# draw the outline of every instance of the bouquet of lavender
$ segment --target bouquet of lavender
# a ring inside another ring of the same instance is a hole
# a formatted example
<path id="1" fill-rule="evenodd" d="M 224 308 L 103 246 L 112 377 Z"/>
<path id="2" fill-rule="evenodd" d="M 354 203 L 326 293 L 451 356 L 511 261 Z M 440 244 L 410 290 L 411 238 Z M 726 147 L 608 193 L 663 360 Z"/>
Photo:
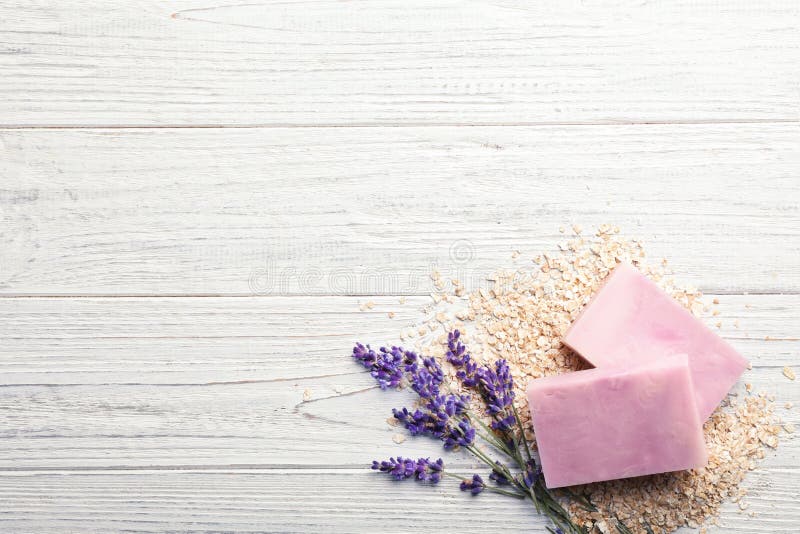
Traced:
<path id="1" fill-rule="evenodd" d="M 377 351 L 359 343 L 353 348 L 353 357 L 367 369 L 382 389 L 397 388 L 407 385 L 419 396 L 418 407 L 412 410 L 404 408 L 392 410 L 394 417 L 413 435 L 426 435 L 441 440 L 446 450 L 465 449 L 489 469 L 488 483 L 479 473 L 468 477 L 446 471 L 442 458 L 432 462 L 429 458 L 414 459 L 399 457 L 373 462 L 371 469 L 386 473 L 398 480 L 413 478 L 430 483 L 438 483 L 444 475 L 460 480 L 460 489 L 475 495 L 489 491 L 520 499 L 530 499 L 538 512 L 546 515 L 554 525 L 546 527 L 552 534 L 587 534 L 587 530 L 573 522 L 558 497 L 545 486 L 541 470 L 525 438 L 521 421 L 514 405 L 515 394 L 513 380 L 505 360 L 498 360 L 493 367 L 478 366 L 460 340 L 460 332 L 456 330 L 448 334 L 447 360 L 457 371 L 456 376 L 462 387 L 473 395 L 456 393 L 445 381 L 445 375 L 439 362 L 433 357 L 423 358 L 401 347 L 381 348 Z M 568 490 L 561 490 L 561 498 L 571 498 L 591 511 L 597 511 L 589 500 Z M 478 444 L 478 439 L 503 456 L 502 460 L 492 459 Z M 486 418 L 479 415 L 472 407 L 473 396 L 483 401 Z M 616 525 L 620 534 L 631 532 L 617 520 Z"/>

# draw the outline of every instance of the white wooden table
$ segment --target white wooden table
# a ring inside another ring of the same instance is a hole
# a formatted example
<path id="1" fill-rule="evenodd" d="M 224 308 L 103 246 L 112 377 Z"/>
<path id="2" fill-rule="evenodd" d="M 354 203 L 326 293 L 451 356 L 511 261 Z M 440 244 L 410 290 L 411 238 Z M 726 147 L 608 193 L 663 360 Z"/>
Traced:
<path id="1" fill-rule="evenodd" d="M 437 444 L 417 438 L 396 446 L 385 418 L 403 397 L 379 392 L 347 356 L 354 341 L 392 342 L 427 301 L 431 265 L 475 279 L 509 263 L 513 248 L 528 253 L 556 248 L 559 226 L 617 223 L 627 235 L 643 238 L 654 257 L 668 256 L 680 279 L 719 299 L 724 335 L 755 363 L 745 380 L 800 406 L 800 384 L 780 375 L 783 365 L 800 366 L 800 4 L 795 0 L 753 2 L 513 1 L 266 1 L 258 2 L 32 0 L 0 2 L 0 532 L 396 532 L 495 529 L 510 532 L 544 531 L 529 506 L 486 495 L 472 500 L 448 484 L 432 489 L 392 483 L 366 470 L 369 460 L 398 453 L 439 455 Z M 800 532 L 800 443 L 787 438 L 747 480 L 753 519 L 726 505 L 722 532 Z M 800 425 L 798 407 L 780 413 Z"/>

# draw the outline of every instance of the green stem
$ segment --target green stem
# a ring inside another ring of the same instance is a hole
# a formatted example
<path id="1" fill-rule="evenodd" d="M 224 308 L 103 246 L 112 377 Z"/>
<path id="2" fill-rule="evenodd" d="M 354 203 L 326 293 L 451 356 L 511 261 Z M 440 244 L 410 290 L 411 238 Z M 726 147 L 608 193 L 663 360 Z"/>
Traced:
<path id="1" fill-rule="evenodd" d="M 502 452 L 506 454 L 510 457 L 515 458 L 514 453 L 494 434 L 494 430 L 483 422 L 478 416 L 470 411 L 467 415 L 470 421 L 478 423 L 492 438 L 492 440 L 487 439 L 482 434 L 481 436 Z"/>
<path id="2" fill-rule="evenodd" d="M 526 495 L 521 493 L 512 492 L 489 486 L 484 486 L 484 489 L 490 491 L 501 494 L 517 498 L 522 500 L 526 499 Z"/>
<path id="3" fill-rule="evenodd" d="M 474 444 L 466 446 L 466 449 L 479 459 L 481 460 L 489 467 L 493 470 L 501 470 L 503 475 L 514 485 L 524 492 L 527 490 L 518 483 L 506 466 L 499 464 L 491 459 L 476 446 Z M 463 437 L 463 431 L 461 431 L 459 427 L 454 427 L 459 430 Z"/>
<path id="4" fill-rule="evenodd" d="M 480 437 L 490 445 L 499 451 L 505 454 L 513 459 L 513 454 L 504 447 L 497 441 L 492 438 L 491 435 L 488 435 L 476 429 L 476 435 Z"/>
<path id="5" fill-rule="evenodd" d="M 536 493 L 541 500 L 546 510 L 547 515 L 559 526 L 566 528 L 568 532 L 578 534 L 583 534 L 587 531 L 583 528 L 573 523 L 569 514 L 555 497 L 543 484 L 540 479 L 535 485 Z"/>
<path id="6" fill-rule="evenodd" d="M 524 485 L 520 484 L 508 469 L 507 467 L 501 464 L 499 465 L 486 456 L 483 452 L 473 445 L 466 448 L 469 451 L 493 470 L 499 470 L 503 476 L 505 476 L 513 486 L 525 493 L 527 490 Z"/>
<path id="7" fill-rule="evenodd" d="M 524 445 L 524 449 L 526 453 L 528 460 L 532 460 L 532 455 L 527 441 L 524 433 L 524 429 L 515 404 L 512 401 L 512 407 L 514 415 L 520 434 L 520 438 Z"/>
<path id="8" fill-rule="evenodd" d="M 540 479 L 528 488 L 514 477 L 505 465 L 499 465 L 490 459 L 473 444 L 465 448 L 483 462 L 491 469 L 501 471 L 514 487 L 522 491 L 523 493 L 512 492 L 484 485 L 484 489 L 498 493 L 523 499 L 529 495 L 538 513 L 545 513 L 555 525 L 570 534 L 587 534 L 586 529 L 573 523 L 568 513 L 549 490 L 545 487 Z M 465 416 L 472 422 L 476 422 L 489 434 L 484 434 L 476 430 L 476 434 L 488 443 L 513 459 L 524 473 L 527 467 L 520 450 L 523 447 L 528 461 L 533 459 L 530 448 L 525 438 L 524 429 L 515 405 L 512 401 L 513 414 L 519 431 L 518 437 L 512 432 L 508 433 L 513 443 L 513 451 L 477 416 L 468 411 Z M 449 476 L 465 479 L 445 472 Z M 448 389 L 453 393 L 451 389 L 448 384 Z"/>
<path id="9" fill-rule="evenodd" d="M 469 451 L 488 466 L 492 469 L 498 467 L 496 463 L 487 456 L 474 445 L 470 445 L 465 448 Z"/>
<path id="10" fill-rule="evenodd" d="M 597 509 L 589 499 L 589 498 L 583 495 L 579 495 L 575 493 L 568 488 L 561 488 L 561 492 L 565 494 L 571 499 L 576 502 L 581 506 L 587 511 L 592 512 L 597 512 Z"/>
<path id="11" fill-rule="evenodd" d="M 500 439 L 495 436 L 494 431 L 480 419 L 480 417 L 471 410 L 467 410 L 466 415 L 471 422 L 477 422 L 489 435 L 479 434 L 481 438 L 490 443 L 491 445 L 509 456 L 514 457 L 513 453 L 502 443 Z M 450 394 L 457 395 L 458 393 L 453 390 L 449 383 L 445 385 L 445 386 Z M 493 439 L 489 439 L 490 435 Z"/>
<path id="12" fill-rule="evenodd" d="M 489 491 L 500 494 L 520 499 L 524 499 L 527 497 L 523 494 L 509 491 L 485 485 L 484 484 L 483 490 Z M 470 481 L 472 478 L 444 471 L 443 470 L 443 474 L 452 478 L 458 479 L 462 481 Z"/>
<path id="13" fill-rule="evenodd" d="M 512 401 L 512 407 L 514 416 L 519 432 L 519 439 L 524 445 L 524 450 L 529 461 L 532 460 L 532 455 L 524 433 L 524 429 L 515 405 Z M 541 504 L 539 499 L 536 494 L 534 485 L 527 489 L 538 513 L 541 513 Z M 520 468 L 524 473 L 527 469 L 527 465 L 523 462 L 521 456 L 518 460 Z M 517 446 L 518 450 L 520 448 L 518 444 Z"/>
<path id="14" fill-rule="evenodd" d="M 614 517 L 617 523 L 616 528 L 620 534 L 633 534 L 633 532 L 623 523 L 622 522 L 616 514 L 614 514 Z"/>
<path id="15" fill-rule="evenodd" d="M 484 423 L 480 416 L 471 410 L 467 410 L 466 414 L 469 420 L 474 423 L 478 423 L 486 432 L 489 435 L 481 434 L 479 432 L 480 437 L 489 443 L 494 447 L 507 455 L 516 461 L 522 467 L 518 459 L 518 451 L 515 452 L 510 450 L 506 444 L 502 442 L 502 439 L 497 436 L 492 428 Z M 447 383 L 446 388 L 450 394 L 456 395 L 451 386 Z M 492 439 L 488 439 L 490 435 Z"/>

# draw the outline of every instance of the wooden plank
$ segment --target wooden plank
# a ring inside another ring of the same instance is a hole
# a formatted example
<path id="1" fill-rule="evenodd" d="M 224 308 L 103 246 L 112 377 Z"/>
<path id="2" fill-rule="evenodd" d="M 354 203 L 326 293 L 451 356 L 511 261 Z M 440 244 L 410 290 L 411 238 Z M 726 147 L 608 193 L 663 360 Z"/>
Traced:
<path id="1" fill-rule="evenodd" d="M 723 5 L 713 0 L 648 3 L 608 0 L 589 4 L 575 0 L 522 6 L 511 0 L 456 2 L 450 0 L 380 1 L 345 3 L 332 1 L 307 2 L 211 3 L 198 0 L 70 3 L 42 1 L 0 4 L 0 121 L 5 125 L 428 124 L 798 120 L 800 116 L 800 30 L 800 7 L 795 0 L 779 0 Z"/>
<path id="2" fill-rule="evenodd" d="M 447 480 L 439 486 L 421 487 L 413 482 L 395 483 L 380 475 L 362 470 L 321 469 L 309 470 L 117 471 L 61 472 L 57 473 L 25 472 L 0 474 L 0 531 L 20 533 L 80 532 L 85 533 L 126 532 L 237 533 L 250 532 L 291 533 L 328 532 L 332 533 L 373 532 L 399 533 L 432 529 L 432 525 L 446 525 L 447 531 L 466 532 L 495 529 L 502 524 L 502 532 L 543 532 L 544 521 L 536 515 L 530 503 L 486 493 L 474 498 L 458 492 L 455 482 Z M 787 469 L 763 469 L 749 475 L 748 511 L 758 514 L 751 518 L 730 502 L 723 508 L 722 527 L 708 529 L 711 533 L 772 534 L 795 534 L 800 523 L 800 509 L 794 505 L 798 497 L 796 481 L 800 473 L 795 467 Z"/>
<path id="3" fill-rule="evenodd" d="M 671 125 L 507 127 L 208 129 L 0 131 L 0 210 L 0 292 L 5 295 L 202 294 L 426 294 L 430 289 L 429 273 L 432 265 L 474 287 L 495 268 L 509 264 L 512 249 L 524 251 L 520 263 L 566 238 L 557 229 L 575 222 L 588 229 L 606 221 L 620 226 L 627 235 L 643 238 L 654 257 L 667 256 L 681 277 L 709 292 L 800 292 L 800 185 L 796 173 L 800 159 L 800 124 L 728 125 Z"/>
<path id="4" fill-rule="evenodd" d="M 179 298 L 24 298 L 0 299 L 0 360 L 5 385 L 110 385 L 130 383 L 177 385 L 207 385 L 214 382 L 261 381 L 290 381 L 336 373 L 359 374 L 348 358 L 355 340 L 379 346 L 398 342 L 401 329 L 427 316 L 420 309 L 431 301 L 429 297 L 407 297 L 402 305 L 397 297 L 377 296 L 365 298 L 351 297 Z M 797 347 L 800 317 L 797 313 L 799 295 L 706 295 L 706 300 L 717 299 L 719 315 L 707 320 L 710 324 L 722 322 L 721 334 L 758 365 L 778 367 L 792 364 L 792 351 Z M 374 303 L 374 308 L 361 312 L 358 304 L 368 300 Z"/>
<path id="5" fill-rule="evenodd" d="M 164 466 L 362 466 L 374 457 L 394 455 L 401 449 L 391 438 L 400 431 L 385 422 L 393 407 L 412 404 L 410 394 L 382 392 L 350 358 L 349 352 L 355 340 L 378 344 L 397 342 L 400 328 L 420 315 L 421 298 L 410 299 L 403 308 L 394 297 L 374 297 L 377 306 L 368 314 L 357 312 L 357 297 L 272 297 L 268 298 L 186 298 L 0 299 L 0 441 L 0 469 L 55 469 Z M 799 295 L 720 295 L 719 320 L 728 326 L 721 331 L 755 366 L 744 378 L 755 390 L 776 394 L 780 405 L 789 401 L 800 407 L 800 390 L 780 373 L 783 365 L 796 365 Z M 795 468 L 800 460 L 800 442 L 789 440 L 771 465 L 776 468 Z M 403 442 L 402 451 L 417 455 L 441 455 L 439 444 L 421 437 Z M 782 417 L 800 426 L 800 412 L 781 408 Z M 386 311 L 397 310 L 396 319 L 389 319 Z"/>
<path id="6" fill-rule="evenodd" d="M 297 379 L 288 383 L 275 381 L 189 386 L 146 385 L 138 384 L 77 386 L 4 386 L 0 395 L 3 449 L 0 453 L 0 469 L 60 469 L 156 466 L 251 466 L 255 467 L 328 466 L 368 466 L 373 459 L 396 455 L 439 456 L 446 454 L 438 442 L 425 438 L 409 438 L 400 446 L 393 441 L 395 436 L 408 437 L 403 429 L 391 427 L 386 421 L 394 408 L 413 405 L 413 397 L 405 392 L 388 394 L 373 386 L 366 374 L 324 378 Z M 797 410 L 784 410 L 783 402 L 800 403 L 796 386 L 780 375 L 780 369 L 755 367 L 745 378 L 758 391 L 772 391 L 781 402 L 779 412 L 785 420 L 800 426 Z M 784 468 L 796 467 L 800 458 L 800 443 L 787 437 L 773 466 Z M 467 456 L 447 455 L 460 466 L 471 463 Z M 305 392 L 311 392 L 309 401 L 302 399 Z"/>

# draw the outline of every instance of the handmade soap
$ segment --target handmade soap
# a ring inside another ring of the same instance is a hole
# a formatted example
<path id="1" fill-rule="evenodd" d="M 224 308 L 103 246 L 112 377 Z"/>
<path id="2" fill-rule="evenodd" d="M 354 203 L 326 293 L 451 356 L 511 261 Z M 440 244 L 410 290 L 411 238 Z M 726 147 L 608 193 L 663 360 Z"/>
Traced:
<path id="1" fill-rule="evenodd" d="M 563 341 L 594 366 L 623 365 L 649 361 L 682 353 L 687 354 L 700 418 L 704 421 L 715 409 L 748 365 L 747 361 L 723 340 L 644 275 L 628 264 L 619 264 L 607 278 L 600 290 L 595 294 L 565 335 Z"/>
<path id="2" fill-rule="evenodd" d="M 528 385 L 527 392 L 536 440 L 547 487 L 551 488 L 701 467 L 708 463 L 701 422 L 696 411 L 687 355 L 674 355 L 652 362 L 624 367 L 597 368 L 532 380 Z"/>

